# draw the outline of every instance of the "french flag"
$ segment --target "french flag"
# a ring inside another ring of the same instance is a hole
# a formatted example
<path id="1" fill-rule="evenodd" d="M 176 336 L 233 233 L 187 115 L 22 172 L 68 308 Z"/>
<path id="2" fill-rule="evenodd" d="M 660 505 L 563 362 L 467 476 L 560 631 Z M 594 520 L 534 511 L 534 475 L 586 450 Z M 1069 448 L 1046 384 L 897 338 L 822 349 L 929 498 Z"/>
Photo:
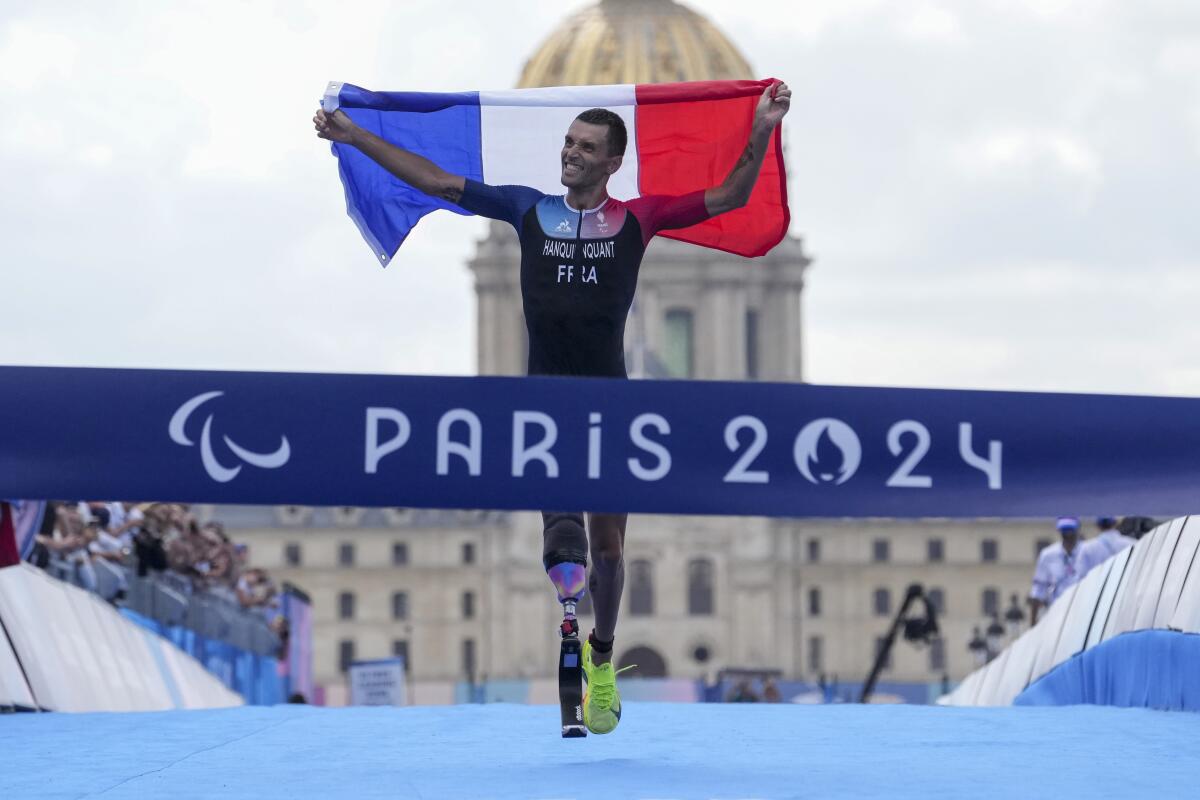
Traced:
<path id="1" fill-rule="evenodd" d="M 330 83 L 321 105 L 328 114 L 340 108 L 358 125 L 400 147 L 428 158 L 446 171 L 489 184 L 527 185 L 548 194 L 562 194 L 559 157 L 565 132 L 577 114 L 594 107 L 607 108 L 623 117 L 630 139 L 622 166 L 608 183 L 609 194 L 623 201 L 650 194 L 680 195 L 721 184 L 746 146 L 759 97 L 775 80 L 756 81 L 714 81 L 661 84 L 562 87 L 450 93 L 374 92 L 346 83 Z M 425 195 L 390 174 L 352 146 L 333 143 L 349 213 L 382 265 L 387 265 L 414 226 L 425 215 L 438 208 L 467 214 L 452 203 Z M 780 126 L 775 127 L 759 178 L 747 205 L 686 229 L 661 232 L 664 236 L 744 256 L 763 256 L 786 235 L 789 219 Z"/>

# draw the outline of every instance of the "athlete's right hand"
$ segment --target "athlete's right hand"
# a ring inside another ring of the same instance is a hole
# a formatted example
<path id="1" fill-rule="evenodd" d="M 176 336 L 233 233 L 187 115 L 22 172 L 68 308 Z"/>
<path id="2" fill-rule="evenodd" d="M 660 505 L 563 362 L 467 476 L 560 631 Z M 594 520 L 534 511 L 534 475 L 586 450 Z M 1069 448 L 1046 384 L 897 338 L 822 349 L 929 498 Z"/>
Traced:
<path id="1" fill-rule="evenodd" d="M 313 119 L 314 125 L 319 138 L 345 144 L 352 144 L 355 133 L 359 130 L 353 121 L 339 109 L 332 114 L 328 114 L 322 109 L 318 109 Z"/>

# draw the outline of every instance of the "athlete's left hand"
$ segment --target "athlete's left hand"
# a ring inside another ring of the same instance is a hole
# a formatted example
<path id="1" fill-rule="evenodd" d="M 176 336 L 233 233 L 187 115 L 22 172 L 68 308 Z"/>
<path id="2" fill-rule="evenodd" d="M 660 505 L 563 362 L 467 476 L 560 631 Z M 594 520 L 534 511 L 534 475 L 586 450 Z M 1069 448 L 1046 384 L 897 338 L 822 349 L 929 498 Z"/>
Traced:
<path id="1" fill-rule="evenodd" d="M 790 107 L 791 92 L 786 83 L 779 81 L 766 88 L 760 98 L 756 111 L 755 124 L 768 129 L 773 129 L 787 113 Z"/>

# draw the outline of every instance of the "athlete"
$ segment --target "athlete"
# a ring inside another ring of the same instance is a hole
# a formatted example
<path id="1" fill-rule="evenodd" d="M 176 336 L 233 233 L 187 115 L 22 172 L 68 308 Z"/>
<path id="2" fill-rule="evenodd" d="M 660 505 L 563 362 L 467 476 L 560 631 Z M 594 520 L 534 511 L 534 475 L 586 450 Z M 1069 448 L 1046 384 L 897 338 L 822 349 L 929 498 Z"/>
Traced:
<path id="1" fill-rule="evenodd" d="M 431 161 L 396 146 L 357 126 L 345 113 L 317 111 L 314 121 L 318 137 L 355 147 L 392 174 L 426 194 L 447 200 L 473 213 L 510 223 L 517 230 L 521 246 L 520 282 L 529 343 L 528 374 L 627 378 L 624 360 L 624 328 L 637 283 L 638 270 L 648 241 L 659 231 L 687 227 L 747 204 L 757 179 L 772 133 L 789 109 L 791 93 L 785 83 L 775 82 L 760 96 L 747 145 L 721 185 L 680 196 L 651 195 L 623 202 L 607 195 L 607 181 L 620 168 L 628 139 L 622 117 L 606 109 L 591 109 L 580 114 L 567 129 L 560 155 L 563 195 L 549 195 L 525 186 L 491 186 L 447 172 Z M 612 658 L 624 574 L 623 553 L 627 514 L 599 513 L 583 513 L 543 512 L 544 534 L 543 562 L 563 601 L 571 594 L 580 595 L 589 551 L 592 564 L 587 583 L 593 599 L 595 626 L 583 646 L 582 661 L 588 689 L 583 701 L 584 722 L 592 733 L 609 733 L 618 725 L 621 710 Z"/>

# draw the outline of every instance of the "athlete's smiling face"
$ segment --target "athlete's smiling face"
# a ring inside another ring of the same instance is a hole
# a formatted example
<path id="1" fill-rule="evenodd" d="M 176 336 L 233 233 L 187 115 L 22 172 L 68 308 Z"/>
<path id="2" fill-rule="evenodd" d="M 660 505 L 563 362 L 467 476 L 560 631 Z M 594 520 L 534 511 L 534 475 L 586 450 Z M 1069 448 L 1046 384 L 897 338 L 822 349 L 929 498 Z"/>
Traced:
<path id="1" fill-rule="evenodd" d="M 622 156 L 610 156 L 607 142 L 608 126 L 574 120 L 566 133 L 561 154 L 561 183 L 568 188 L 584 188 L 603 183 L 621 166 Z"/>

